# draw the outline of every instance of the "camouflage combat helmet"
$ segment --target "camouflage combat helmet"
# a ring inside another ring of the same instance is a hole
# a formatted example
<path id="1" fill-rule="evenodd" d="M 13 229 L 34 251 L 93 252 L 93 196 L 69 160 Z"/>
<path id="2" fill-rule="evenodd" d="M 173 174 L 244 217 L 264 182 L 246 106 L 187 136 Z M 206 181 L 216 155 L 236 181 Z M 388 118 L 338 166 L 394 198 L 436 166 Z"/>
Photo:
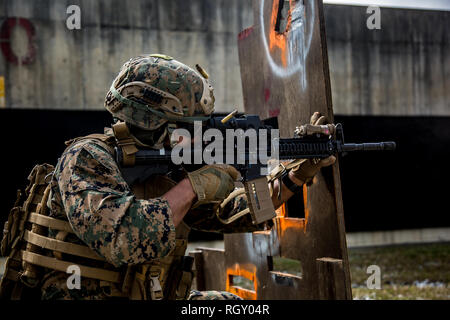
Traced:
<path id="1" fill-rule="evenodd" d="M 214 103 L 213 88 L 209 83 L 207 74 L 197 65 L 198 72 L 168 56 L 157 54 L 151 54 L 130 59 L 122 67 L 119 74 L 113 82 L 105 100 L 105 107 L 114 117 L 144 130 L 156 130 L 168 122 L 192 122 L 196 120 L 203 120 L 214 111 Z"/>

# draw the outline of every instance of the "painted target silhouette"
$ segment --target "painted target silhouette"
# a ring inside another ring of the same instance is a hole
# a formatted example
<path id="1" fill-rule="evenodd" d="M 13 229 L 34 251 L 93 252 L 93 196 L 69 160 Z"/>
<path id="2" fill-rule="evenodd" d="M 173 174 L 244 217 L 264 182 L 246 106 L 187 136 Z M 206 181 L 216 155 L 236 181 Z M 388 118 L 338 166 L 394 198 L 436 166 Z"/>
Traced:
<path id="1" fill-rule="evenodd" d="M 289 77 L 297 73 L 301 73 L 301 85 L 304 90 L 306 86 L 305 62 L 310 48 L 313 32 L 314 24 L 314 19 L 315 1 L 311 0 L 300 1 L 289 0 L 289 9 L 286 19 L 286 29 L 282 31 L 278 29 L 281 17 L 282 6 L 286 5 L 287 1 L 283 0 L 273 0 L 272 4 L 271 17 L 264 17 L 265 0 L 261 0 L 259 16 L 263 46 L 266 54 L 268 63 L 274 74 L 280 77 Z M 306 19 L 308 11 L 308 19 Z"/>

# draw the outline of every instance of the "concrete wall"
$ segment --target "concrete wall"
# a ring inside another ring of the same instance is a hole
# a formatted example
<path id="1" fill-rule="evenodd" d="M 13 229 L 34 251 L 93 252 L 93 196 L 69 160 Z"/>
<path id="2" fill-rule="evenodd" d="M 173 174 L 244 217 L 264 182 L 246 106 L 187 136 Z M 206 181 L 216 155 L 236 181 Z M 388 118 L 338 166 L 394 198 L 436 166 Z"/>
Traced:
<path id="1" fill-rule="evenodd" d="M 252 24 L 251 0 L 96 0 L 4 0 L 0 5 L 0 25 L 8 17 L 24 17 L 32 22 L 36 30 L 36 58 L 32 64 L 18 65 L 6 61 L 4 54 L 0 53 L 0 75 L 5 77 L 6 108 L 68 109 L 101 109 L 106 92 L 122 64 L 131 57 L 143 53 L 165 53 L 192 66 L 199 62 L 212 76 L 216 97 L 216 111 L 228 111 L 236 107 L 242 111 L 242 97 L 236 39 L 238 32 Z M 367 30 L 366 25 L 366 7 L 325 5 L 325 9 L 333 98 L 336 113 L 354 115 L 450 115 L 450 86 L 449 11 L 424 11 L 381 8 L 381 30 Z M 11 46 L 19 56 L 27 51 L 27 37 L 23 29 L 14 27 L 10 42 Z M 67 8 L 72 3 L 81 7 L 81 30 L 66 29 Z"/>
<path id="2" fill-rule="evenodd" d="M 369 30 L 366 26 L 366 7 L 327 5 L 325 9 L 327 38 L 329 54 L 333 100 L 335 111 L 342 114 L 375 115 L 450 115 L 450 11 L 431 11 L 381 8 L 381 30 Z"/>
<path id="3" fill-rule="evenodd" d="M 144 53 L 164 53 L 192 66 L 199 62 L 213 77 L 218 109 L 230 110 L 236 105 L 242 106 L 242 96 L 237 49 L 236 45 L 238 32 L 251 24 L 251 11 L 250 0 L 178 0 L 174 1 L 140 0 L 102 0 L 98 1 L 84 0 L 49 0 L 45 1 L 5 0 L 0 5 L 0 22 L 7 17 L 25 17 L 32 21 L 36 28 L 37 53 L 35 63 L 19 66 L 6 62 L 4 56 L 0 53 L 0 75 L 6 76 L 6 106 L 12 108 L 99 109 L 103 107 L 103 100 L 110 85 L 123 63 L 131 57 Z M 81 9 L 82 30 L 68 30 L 66 26 L 67 13 L 66 8 L 71 4 L 78 4 Z M 20 42 L 26 34 L 22 32 L 13 41 Z"/>

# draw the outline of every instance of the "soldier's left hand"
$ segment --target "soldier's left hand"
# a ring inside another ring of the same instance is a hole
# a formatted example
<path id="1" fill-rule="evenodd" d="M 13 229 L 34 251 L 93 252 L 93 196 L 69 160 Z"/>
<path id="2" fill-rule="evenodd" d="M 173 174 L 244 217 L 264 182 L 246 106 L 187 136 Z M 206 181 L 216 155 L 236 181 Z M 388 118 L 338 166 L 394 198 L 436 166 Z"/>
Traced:
<path id="1" fill-rule="evenodd" d="M 336 160 L 335 156 L 330 156 L 324 159 L 305 159 L 301 161 L 298 166 L 294 167 L 291 171 L 290 175 L 292 179 L 297 185 L 301 185 L 310 181 L 319 172 L 321 168 L 334 164 Z M 328 119 L 324 116 L 322 116 L 319 112 L 315 112 L 312 116 L 310 120 L 310 125 L 316 126 L 317 130 L 329 131 L 334 129 L 334 126 L 328 125 Z M 319 133 L 314 129 L 316 128 L 309 126 L 313 129 L 311 133 Z"/>
<path id="2" fill-rule="evenodd" d="M 206 165 L 195 171 L 187 173 L 194 191 L 197 196 L 197 202 L 192 206 L 195 207 L 207 203 L 219 203 L 225 199 L 234 189 L 234 182 L 240 174 L 235 168 L 230 165 L 222 164 L 217 164 L 213 165 Z"/>

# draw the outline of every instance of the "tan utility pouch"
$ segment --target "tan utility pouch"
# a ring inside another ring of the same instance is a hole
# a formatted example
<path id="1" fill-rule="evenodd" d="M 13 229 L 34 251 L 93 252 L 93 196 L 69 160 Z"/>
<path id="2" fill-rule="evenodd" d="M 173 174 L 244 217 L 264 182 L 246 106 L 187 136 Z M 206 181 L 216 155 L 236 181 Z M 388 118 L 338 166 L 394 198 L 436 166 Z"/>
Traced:
<path id="1" fill-rule="evenodd" d="M 31 213 L 45 210 L 46 200 L 45 194 L 49 191 L 47 179 L 53 171 L 54 167 L 47 164 L 42 165 L 36 165 L 33 169 L 28 178 L 29 184 L 25 191 L 26 200 L 22 203 L 22 197 L 20 192 L 18 192 L 18 197 L 14 206 L 9 215 L 4 227 L 1 245 L 1 254 L 8 257 L 5 264 L 5 271 L 0 283 L 0 298 L 20 299 L 22 295 L 24 281 L 23 276 L 26 271 L 33 279 L 37 274 L 37 270 L 31 266 L 23 264 L 21 251 L 28 249 L 33 252 L 35 248 L 28 248 L 26 243 L 23 238 L 27 232 L 34 231 L 28 220 Z"/>
<path id="2" fill-rule="evenodd" d="M 6 256 L 10 254 L 12 246 L 13 246 L 13 242 L 17 239 L 19 231 L 19 226 L 20 218 L 23 213 L 19 205 L 22 193 L 18 189 L 17 195 L 17 199 L 14 206 L 10 211 L 8 218 L 4 225 L 3 232 L 3 236 L 1 242 L 0 252 L 1 256 Z"/>
<path id="3" fill-rule="evenodd" d="M 39 286 L 43 277 L 43 273 L 48 269 L 65 272 L 70 265 L 77 264 L 85 277 L 99 280 L 103 283 L 110 282 L 110 287 L 114 288 L 121 283 L 121 272 L 107 268 L 100 268 L 74 262 L 61 255 L 65 254 L 69 257 L 81 257 L 90 261 L 105 261 L 87 246 L 64 241 L 67 234 L 73 232 L 69 222 L 48 216 L 47 202 L 49 198 L 50 190 L 49 179 L 54 168 L 47 164 L 36 166 L 29 177 L 30 183 L 25 192 L 27 197 L 23 204 L 19 205 L 20 201 L 16 201 L 16 206 L 12 209 L 6 224 L 2 241 L 2 252 L 8 255 L 5 266 L 5 271 L 0 283 L 0 298 L 16 300 L 31 297 L 36 300 L 40 298 Z M 59 231 L 55 238 L 48 237 L 48 228 Z M 116 297 L 118 292 L 112 292 Z"/>

